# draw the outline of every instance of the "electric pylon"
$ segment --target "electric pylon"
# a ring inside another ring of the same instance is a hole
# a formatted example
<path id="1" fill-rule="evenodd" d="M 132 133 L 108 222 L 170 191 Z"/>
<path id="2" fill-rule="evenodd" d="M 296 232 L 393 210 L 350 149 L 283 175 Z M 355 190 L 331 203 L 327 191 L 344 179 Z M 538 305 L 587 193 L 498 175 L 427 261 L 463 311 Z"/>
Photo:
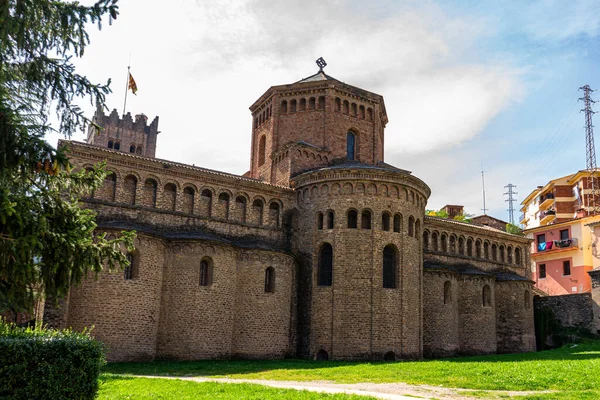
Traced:
<path id="1" fill-rule="evenodd" d="M 509 213 L 509 220 L 510 224 L 515 225 L 514 216 L 514 210 L 513 203 L 517 200 L 512 196 L 517 194 L 519 193 L 512 190 L 518 186 L 512 184 L 512 183 L 507 184 L 509 185 L 503 186 L 509 190 L 503 194 L 508 195 L 508 199 L 504 200 L 509 203 L 509 207 L 507 210 Z"/>
<path id="2" fill-rule="evenodd" d="M 578 89 L 583 90 L 584 96 L 578 99 L 584 101 L 584 108 L 580 111 L 585 113 L 586 145 L 586 168 L 590 173 L 590 180 L 591 186 L 588 197 L 588 213 L 594 216 L 597 212 L 597 202 L 599 189 L 596 174 L 596 154 L 595 150 L 592 117 L 595 112 L 592 109 L 592 104 L 596 102 L 590 98 L 590 93 L 593 92 L 589 85 L 584 85 Z"/>

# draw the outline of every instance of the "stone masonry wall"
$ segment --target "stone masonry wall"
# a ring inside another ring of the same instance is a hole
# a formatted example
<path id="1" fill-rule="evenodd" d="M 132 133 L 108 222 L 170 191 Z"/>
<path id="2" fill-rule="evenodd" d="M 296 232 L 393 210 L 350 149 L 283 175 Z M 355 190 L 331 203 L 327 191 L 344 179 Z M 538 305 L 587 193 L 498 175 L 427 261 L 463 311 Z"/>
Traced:
<path id="1" fill-rule="evenodd" d="M 122 271 L 102 272 L 96 280 L 92 275 L 80 285 L 73 288 L 70 293 L 68 315 L 66 326 L 78 330 L 95 326 L 91 334 L 108 346 L 107 361 L 133 361 L 152 360 L 156 354 L 156 345 L 160 314 L 165 246 L 163 241 L 138 234 L 136 241 L 136 253 L 139 258 L 139 268 L 131 280 L 125 280 Z"/>
<path id="2" fill-rule="evenodd" d="M 552 310 L 560 326 L 588 330 L 586 331 L 595 332 L 594 320 L 594 316 L 593 312 L 594 306 L 591 293 L 582 293 L 580 294 L 574 294 L 555 296 L 547 296 L 541 297 L 537 295 L 534 299 L 534 306 L 536 311 L 548 308 Z"/>
<path id="3" fill-rule="evenodd" d="M 496 332 L 496 302 L 494 294 L 494 281 L 493 277 L 481 276 L 464 275 L 459 278 L 459 331 L 460 353 L 465 355 L 486 354 L 495 353 L 497 349 Z M 483 302 L 483 292 L 485 285 L 490 288 L 491 299 L 488 305 Z"/>
<path id="4" fill-rule="evenodd" d="M 446 357 L 456 355 L 459 350 L 459 306 L 459 291 L 457 276 L 451 273 L 425 271 L 423 281 L 423 350 L 424 356 L 429 358 Z M 449 291 L 446 290 L 445 285 L 448 285 Z"/>
<path id="5" fill-rule="evenodd" d="M 497 338 L 497 353 L 509 353 L 535 351 L 536 344 L 535 339 L 535 332 L 533 312 L 533 287 L 530 282 L 514 281 L 496 281 L 495 286 L 496 316 Z"/>

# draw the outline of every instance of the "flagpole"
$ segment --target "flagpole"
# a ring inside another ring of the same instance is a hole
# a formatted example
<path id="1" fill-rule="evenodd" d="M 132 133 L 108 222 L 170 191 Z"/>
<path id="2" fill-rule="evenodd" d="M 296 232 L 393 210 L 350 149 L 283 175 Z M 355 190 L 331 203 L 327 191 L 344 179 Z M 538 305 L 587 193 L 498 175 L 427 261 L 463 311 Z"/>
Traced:
<path id="1" fill-rule="evenodd" d="M 126 106 L 127 97 L 127 93 L 129 88 L 130 72 L 131 53 L 130 53 L 128 66 L 128 70 L 126 82 L 125 91 L 124 104 L 123 113 L 123 117 L 125 116 Z"/>
<path id="2" fill-rule="evenodd" d="M 130 72 L 130 68 L 128 65 L 127 82 L 126 80 L 125 94 L 124 101 L 123 116 L 124 118 L 126 109 L 127 96 L 129 81 Z"/>

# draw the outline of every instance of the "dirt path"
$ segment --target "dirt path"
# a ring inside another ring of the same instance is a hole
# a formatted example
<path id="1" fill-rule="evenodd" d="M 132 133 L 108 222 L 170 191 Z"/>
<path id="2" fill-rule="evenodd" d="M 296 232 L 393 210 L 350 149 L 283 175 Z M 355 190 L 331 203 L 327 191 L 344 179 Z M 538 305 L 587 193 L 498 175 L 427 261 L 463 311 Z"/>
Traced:
<path id="1" fill-rule="evenodd" d="M 177 379 L 201 382 L 242 383 L 258 384 L 271 387 L 313 391 L 327 393 L 342 393 L 376 397 L 381 399 L 410 400 L 417 398 L 443 400 L 469 400 L 494 399 L 534 394 L 551 393 L 553 391 L 506 391 L 463 389 L 424 385 L 412 385 L 404 383 L 368 383 L 342 384 L 325 381 L 287 381 L 219 378 L 191 377 L 142 376 L 141 376 L 136 377 Z M 477 396 L 469 396 L 472 392 L 477 392 Z"/>

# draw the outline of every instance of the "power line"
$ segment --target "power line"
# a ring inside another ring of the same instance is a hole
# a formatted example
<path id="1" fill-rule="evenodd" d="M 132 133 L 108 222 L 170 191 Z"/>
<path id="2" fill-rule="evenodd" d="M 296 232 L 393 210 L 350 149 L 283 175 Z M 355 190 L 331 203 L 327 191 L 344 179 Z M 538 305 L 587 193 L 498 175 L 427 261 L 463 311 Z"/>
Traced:
<path id="1" fill-rule="evenodd" d="M 593 215 L 595 215 L 597 211 L 596 206 L 596 201 L 598 194 L 598 184 L 596 181 L 596 154 L 595 150 L 592 117 L 595 112 L 591 109 L 592 105 L 595 101 L 591 99 L 590 95 L 593 91 L 588 84 L 578 88 L 584 92 L 584 97 L 578 99 L 584 101 L 584 108 L 579 111 L 586 113 L 585 114 L 586 144 L 586 169 L 590 172 L 591 188 L 591 192 L 588 196 L 588 211 Z"/>
<path id="2" fill-rule="evenodd" d="M 507 210 L 509 213 L 509 220 L 510 224 L 515 225 L 514 216 L 514 211 L 513 202 L 518 201 L 512 196 L 517 194 L 519 193 L 512 190 L 518 186 L 512 184 L 511 182 L 507 185 L 503 187 L 508 189 L 508 191 L 504 193 L 504 195 L 508 195 L 508 199 L 504 201 L 509 202 L 509 207 Z"/>

